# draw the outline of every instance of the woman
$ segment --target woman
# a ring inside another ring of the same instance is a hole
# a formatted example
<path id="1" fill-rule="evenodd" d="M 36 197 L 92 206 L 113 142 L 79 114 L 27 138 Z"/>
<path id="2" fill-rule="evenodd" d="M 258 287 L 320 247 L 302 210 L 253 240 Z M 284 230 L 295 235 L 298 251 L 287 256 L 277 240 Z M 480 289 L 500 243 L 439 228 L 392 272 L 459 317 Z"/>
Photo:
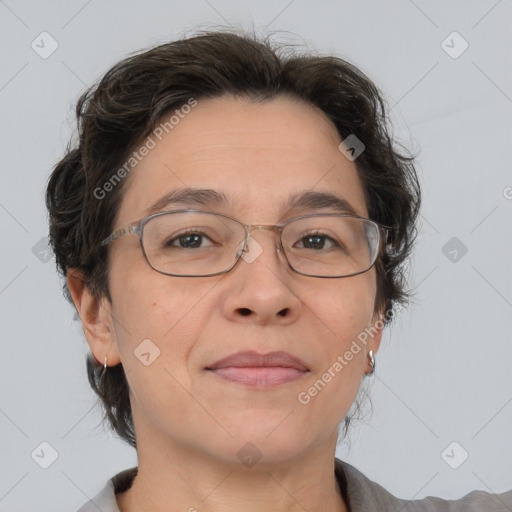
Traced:
<path id="1" fill-rule="evenodd" d="M 234 33 L 211 32 L 152 48 L 118 63 L 78 101 L 79 141 L 54 169 L 47 190 L 51 240 L 59 271 L 66 276 L 64 291 L 79 313 L 92 356 L 87 361 L 89 381 L 104 405 L 106 417 L 117 434 L 137 450 L 138 466 L 114 476 L 94 499 L 79 511 L 130 512 L 145 510 L 275 511 L 500 510 L 512 505 L 512 492 L 494 496 L 478 490 L 455 502 L 434 498 L 412 501 L 398 499 L 334 455 L 341 423 L 345 435 L 362 378 L 373 373 L 383 328 L 409 297 L 401 271 L 415 240 L 420 193 L 412 157 L 397 153 L 387 132 L 385 107 L 376 87 L 355 66 L 335 57 L 284 56 L 265 42 Z"/>

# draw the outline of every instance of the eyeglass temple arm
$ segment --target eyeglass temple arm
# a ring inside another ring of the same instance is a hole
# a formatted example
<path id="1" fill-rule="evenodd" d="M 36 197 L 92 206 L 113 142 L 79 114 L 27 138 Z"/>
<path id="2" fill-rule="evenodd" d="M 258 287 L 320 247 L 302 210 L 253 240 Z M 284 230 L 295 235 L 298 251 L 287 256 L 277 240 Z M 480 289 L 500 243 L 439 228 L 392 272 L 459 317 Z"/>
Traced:
<path id="1" fill-rule="evenodd" d="M 104 246 L 121 237 L 125 235 L 134 233 L 139 235 L 140 229 L 140 224 L 137 222 L 126 227 L 115 230 L 111 235 L 101 242 L 100 246 Z"/>
<path id="2" fill-rule="evenodd" d="M 384 233 L 385 234 L 384 241 L 385 243 L 389 243 L 389 238 L 390 234 L 398 232 L 397 231 L 398 226 L 394 225 L 392 226 L 388 226 L 380 224 L 379 225 L 379 226 Z"/>

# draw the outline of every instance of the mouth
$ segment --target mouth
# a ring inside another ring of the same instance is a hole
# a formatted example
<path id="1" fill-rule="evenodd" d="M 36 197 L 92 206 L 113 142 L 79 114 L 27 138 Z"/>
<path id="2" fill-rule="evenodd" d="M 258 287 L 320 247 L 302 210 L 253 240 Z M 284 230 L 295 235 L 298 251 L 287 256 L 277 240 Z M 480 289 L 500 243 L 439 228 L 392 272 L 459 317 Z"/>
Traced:
<path id="1" fill-rule="evenodd" d="M 276 386 L 295 381 L 305 376 L 310 370 L 300 359 L 285 352 L 273 352 L 262 355 L 252 351 L 236 353 L 218 361 L 206 368 L 206 370 L 210 371 L 215 375 L 227 381 L 253 387 L 269 387 Z"/>

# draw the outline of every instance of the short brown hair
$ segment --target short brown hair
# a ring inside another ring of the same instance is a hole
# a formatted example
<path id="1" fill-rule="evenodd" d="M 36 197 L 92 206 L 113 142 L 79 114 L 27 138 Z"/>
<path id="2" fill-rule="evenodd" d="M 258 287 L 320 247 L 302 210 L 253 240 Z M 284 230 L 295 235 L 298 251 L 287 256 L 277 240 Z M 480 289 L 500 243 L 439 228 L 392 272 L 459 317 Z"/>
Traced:
<path id="1" fill-rule="evenodd" d="M 105 297 L 112 302 L 108 286 L 109 259 L 108 247 L 100 246 L 101 241 L 111 233 L 122 195 L 124 180 L 99 201 L 94 192 L 101 187 L 124 162 L 137 145 L 154 130 L 164 115 L 184 105 L 191 98 L 211 98 L 229 94 L 263 102 L 281 95 L 288 95 L 321 109 L 334 124 L 342 140 L 353 134 L 366 146 L 355 162 L 364 191 L 369 217 L 383 225 L 394 227 L 376 263 L 377 289 L 375 311 L 391 311 L 398 305 L 406 305 L 412 294 L 406 288 L 404 264 L 411 251 L 417 233 L 415 222 L 420 207 L 420 189 L 413 162 L 415 157 L 398 151 L 389 130 L 387 113 L 382 95 L 370 79 L 351 63 L 336 57 L 294 53 L 251 35 L 229 31 L 207 31 L 186 39 L 178 40 L 136 53 L 113 66 L 102 79 L 84 92 L 76 104 L 78 139 L 76 144 L 69 143 L 64 157 L 54 168 L 48 182 L 46 200 L 49 216 L 49 236 L 59 273 L 66 277 L 70 267 L 80 271 L 89 290 L 98 299 Z M 110 424 L 120 437 L 135 448 L 136 442 L 127 384 L 122 364 L 111 367 L 100 380 L 103 368 L 89 355 L 86 362 L 89 382 L 103 403 Z M 63 291 L 67 300 L 73 304 L 68 285 L 64 282 Z M 346 428 L 351 419 L 347 416 L 345 420 Z"/>

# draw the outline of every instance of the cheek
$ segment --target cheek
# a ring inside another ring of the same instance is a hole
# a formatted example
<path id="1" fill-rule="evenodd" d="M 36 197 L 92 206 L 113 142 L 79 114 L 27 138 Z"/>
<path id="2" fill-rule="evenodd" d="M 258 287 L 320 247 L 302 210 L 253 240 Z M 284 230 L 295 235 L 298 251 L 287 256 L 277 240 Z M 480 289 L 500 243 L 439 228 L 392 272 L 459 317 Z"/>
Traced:
<path id="1" fill-rule="evenodd" d="M 326 288 L 311 294 L 309 303 L 313 314 L 318 320 L 319 338 L 319 348 L 323 354 L 319 359 L 320 363 L 309 388 L 305 390 L 303 403 L 307 400 L 313 410 L 322 411 L 329 416 L 332 412 L 333 419 L 338 419 L 340 412 L 347 411 L 356 395 L 364 372 L 366 355 L 365 346 L 360 340 L 371 321 L 376 289 L 374 274 L 369 272 L 338 281 L 334 290 L 331 282 Z"/>
<path id="2" fill-rule="evenodd" d="M 129 266 L 118 265 L 111 273 L 111 290 L 114 301 L 113 314 L 116 327 L 116 336 L 123 364 L 128 371 L 132 364 L 141 362 L 134 359 L 139 351 L 146 350 L 159 356 L 154 363 L 170 364 L 175 368 L 179 362 L 185 361 L 195 338 L 202 329 L 202 321 L 194 307 L 200 297 L 209 291 L 205 283 L 199 288 L 192 283 L 157 273 L 143 259 L 132 262 Z"/>
<path id="3" fill-rule="evenodd" d="M 340 423 L 349 410 L 355 399 L 364 373 L 366 354 L 365 346 L 358 338 L 368 326 L 373 312 L 374 288 L 370 279 L 357 279 L 355 275 L 350 285 L 339 287 L 335 293 L 316 294 L 311 307 L 315 316 L 320 320 L 317 324 L 321 332 L 318 337 L 318 346 L 323 355 L 318 358 L 319 364 L 307 385 L 303 387 L 297 397 L 298 407 L 310 418 L 321 418 L 326 430 Z"/>
<path id="4" fill-rule="evenodd" d="M 324 288 L 317 288 L 311 294 L 308 300 L 308 304 L 313 312 L 325 329 L 328 339 L 334 339 L 334 343 L 340 348 L 354 336 L 356 336 L 369 325 L 372 317 L 376 290 L 375 277 L 373 273 L 368 272 L 357 276 L 330 281 Z"/>

